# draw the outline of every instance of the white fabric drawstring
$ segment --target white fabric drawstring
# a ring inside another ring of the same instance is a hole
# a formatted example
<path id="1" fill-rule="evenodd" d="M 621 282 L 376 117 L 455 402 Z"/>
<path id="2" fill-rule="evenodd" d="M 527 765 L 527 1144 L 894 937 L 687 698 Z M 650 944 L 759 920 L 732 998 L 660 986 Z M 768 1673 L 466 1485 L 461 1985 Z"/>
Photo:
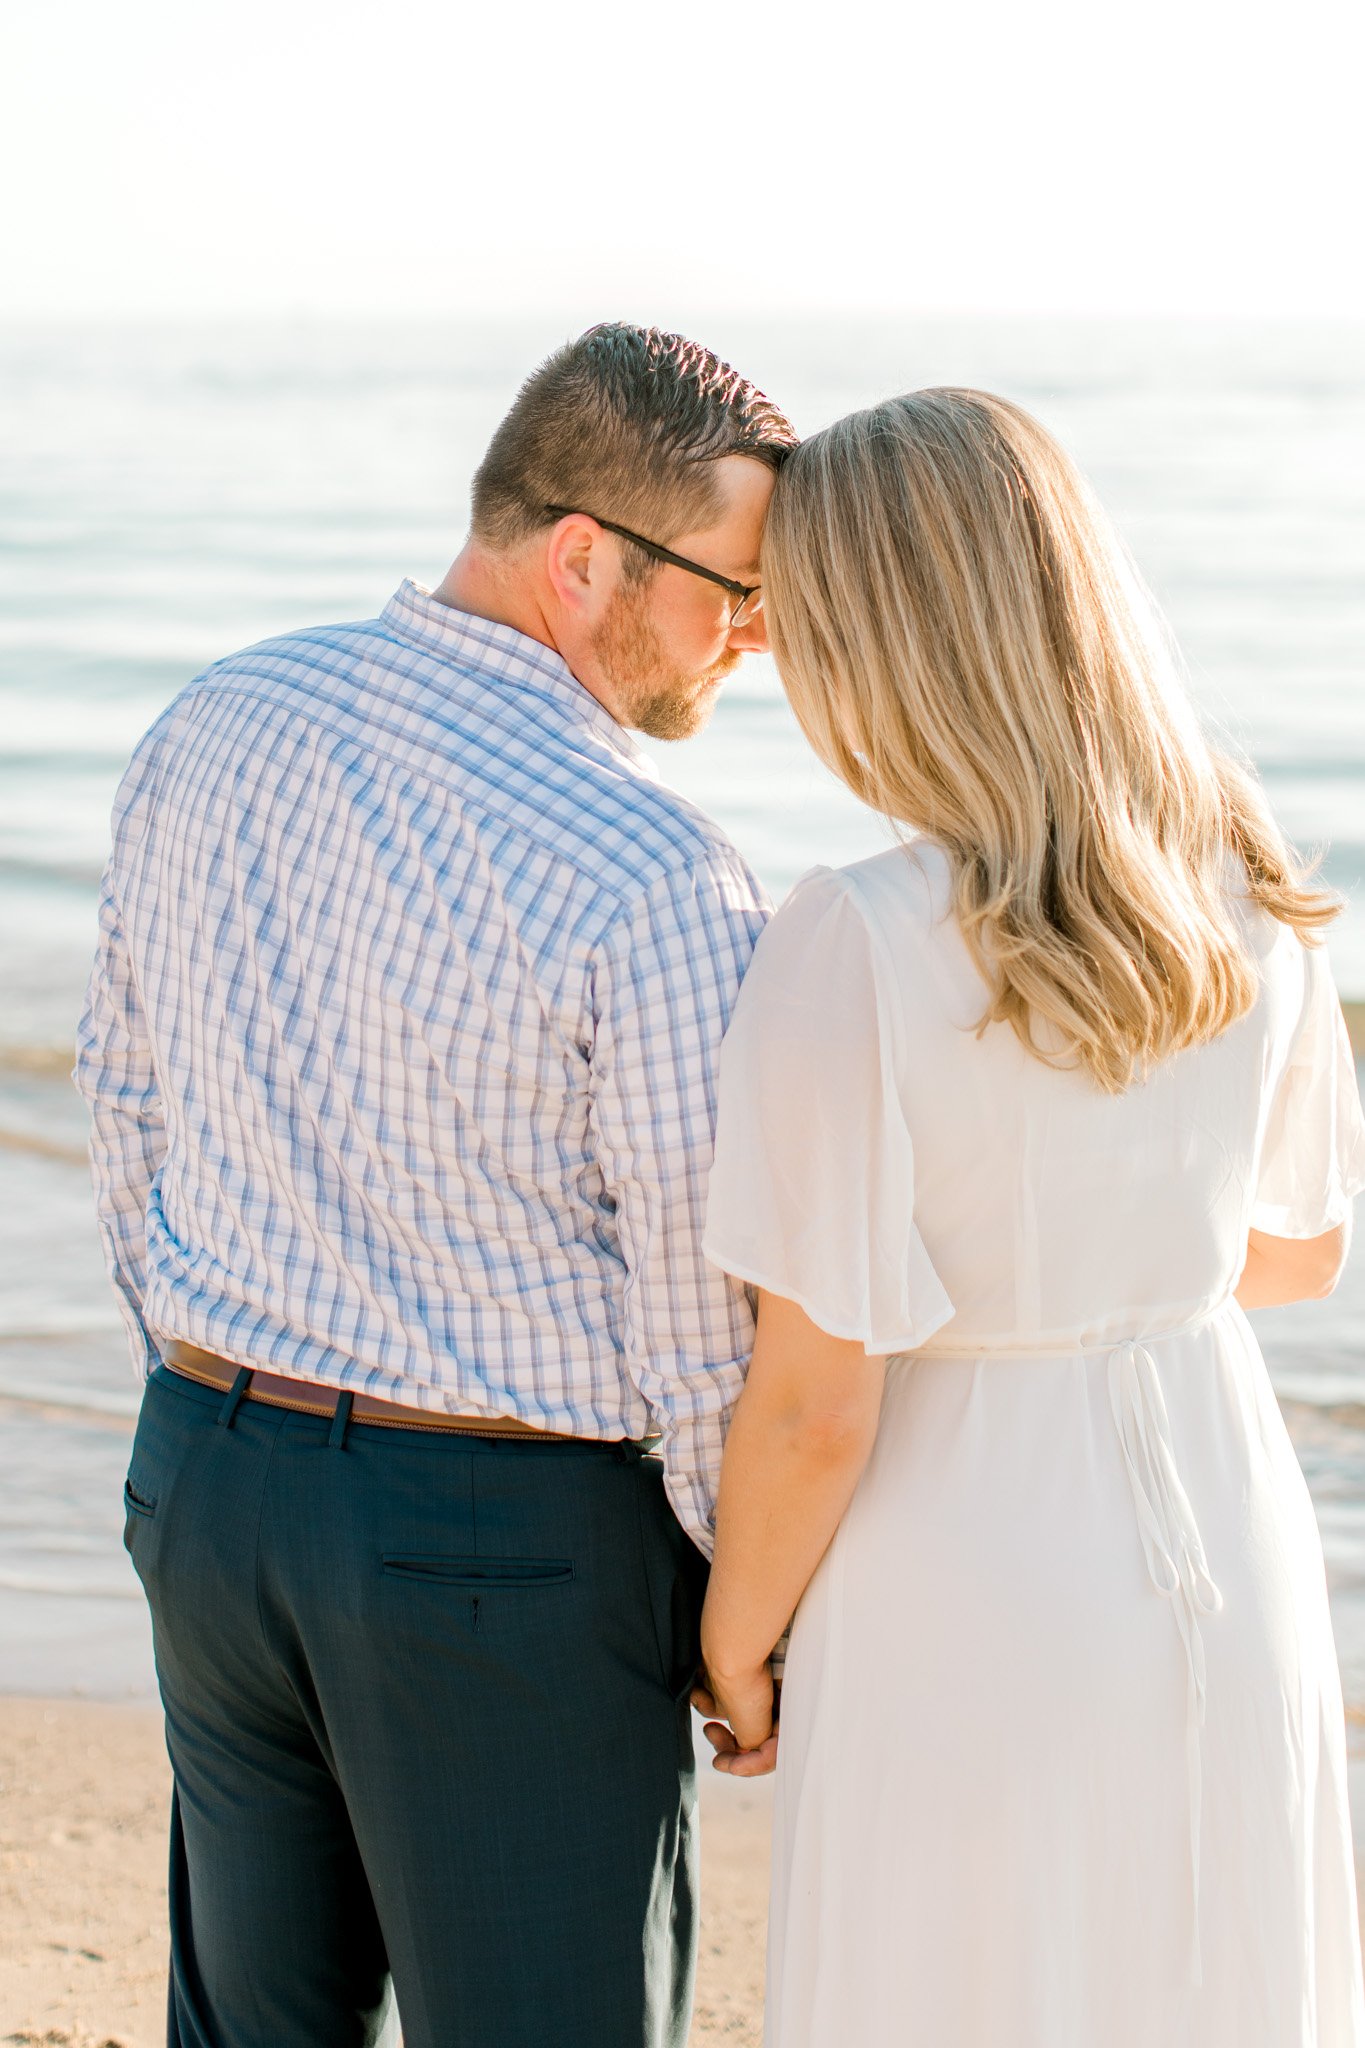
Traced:
<path id="1" fill-rule="evenodd" d="M 1166 1407 L 1153 1357 L 1140 1340 L 1127 1339 L 1110 1352 L 1108 1376 L 1111 1405 L 1123 1449 L 1148 1572 L 1156 1591 L 1171 1600 L 1186 1659 L 1188 1677 L 1186 1742 L 1190 1819 L 1190 1852 L 1193 1901 L 1193 1965 L 1195 1985 L 1203 1982 L 1200 1937 L 1200 1843 L 1202 1792 L 1201 1734 L 1206 1712 L 1206 1662 L 1199 1618 L 1217 1612 L 1224 1602 L 1211 1576 L 1194 1513 L 1176 1467 Z"/>
<path id="2" fill-rule="evenodd" d="M 1195 1986 L 1203 1983 L 1199 1906 L 1202 1799 L 1202 1737 L 1206 1707 L 1206 1660 L 1199 1620 L 1223 1607 L 1222 1595 L 1211 1576 L 1193 1509 L 1177 1470 L 1168 1413 L 1150 1346 L 1201 1329 L 1232 1307 L 1231 1297 L 1222 1297 L 1181 1324 L 1117 1340 L 1077 1335 L 1021 1343 L 1002 1334 L 984 1342 L 935 1338 L 911 1356 L 978 1358 L 1106 1354 L 1111 1407 L 1122 1447 L 1148 1573 L 1157 1592 L 1171 1600 L 1187 1666 L 1186 1744 L 1193 1921 L 1192 1967 Z"/>

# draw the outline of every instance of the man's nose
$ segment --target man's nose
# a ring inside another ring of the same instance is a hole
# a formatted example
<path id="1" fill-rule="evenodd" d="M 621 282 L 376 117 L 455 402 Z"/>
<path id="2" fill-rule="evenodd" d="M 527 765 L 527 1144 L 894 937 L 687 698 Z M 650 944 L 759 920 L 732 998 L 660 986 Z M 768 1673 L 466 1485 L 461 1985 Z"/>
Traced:
<path id="1" fill-rule="evenodd" d="M 765 610 L 760 609 L 749 621 L 742 625 L 731 629 L 728 644 L 734 651 L 763 653 L 769 651 Z"/>

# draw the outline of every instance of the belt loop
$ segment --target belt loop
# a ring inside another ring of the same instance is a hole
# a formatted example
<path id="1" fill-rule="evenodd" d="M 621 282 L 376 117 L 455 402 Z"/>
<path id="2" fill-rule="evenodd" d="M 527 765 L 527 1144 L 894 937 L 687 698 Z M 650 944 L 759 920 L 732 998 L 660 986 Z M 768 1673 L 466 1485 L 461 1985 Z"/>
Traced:
<path id="1" fill-rule="evenodd" d="M 251 1375 L 251 1368 L 242 1365 L 238 1370 L 232 1385 L 229 1389 L 216 1419 L 217 1427 L 232 1428 L 237 1408 L 246 1392 Z"/>
<path id="2" fill-rule="evenodd" d="M 344 1449 L 347 1429 L 355 1396 L 351 1391 L 340 1391 L 338 1396 L 328 1440 L 329 1448 Z"/>

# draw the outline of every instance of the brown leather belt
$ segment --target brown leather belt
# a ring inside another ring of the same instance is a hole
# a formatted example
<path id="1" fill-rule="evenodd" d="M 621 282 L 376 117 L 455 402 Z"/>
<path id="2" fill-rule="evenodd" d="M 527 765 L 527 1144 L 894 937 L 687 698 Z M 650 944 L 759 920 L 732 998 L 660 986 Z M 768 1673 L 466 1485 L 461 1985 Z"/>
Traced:
<path id="1" fill-rule="evenodd" d="M 357 1393 L 350 1408 L 350 1422 L 407 1430 L 462 1433 L 488 1437 L 521 1437 L 565 1441 L 585 1441 L 572 1433 L 541 1429 L 514 1418 L 451 1416 Z M 342 1390 L 249 1367 L 251 1376 L 242 1394 L 245 1399 L 322 1417 L 334 1417 Z M 243 1367 L 237 1363 L 177 1339 L 160 1346 L 165 1364 L 179 1375 L 226 1393 L 232 1390 Z"/>

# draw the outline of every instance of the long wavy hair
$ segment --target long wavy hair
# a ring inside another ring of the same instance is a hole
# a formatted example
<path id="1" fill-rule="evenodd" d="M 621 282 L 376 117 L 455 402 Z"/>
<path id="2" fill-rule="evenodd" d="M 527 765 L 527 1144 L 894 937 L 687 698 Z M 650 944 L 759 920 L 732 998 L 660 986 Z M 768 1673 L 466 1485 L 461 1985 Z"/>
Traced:
<path id="1" fill-rule="evenodd" d="M 1255 777 L 1210 748 L 1199 729 L 1162 621 L 1093 494 L 1063 451 L 1029 414 L 996 396 L 960 388 L 914 392 L 845 418 L 800 444 L 778 476 L 761 558 L 770 639 L 785 691 L 814 751 L 868 806 L 939 841 L 951 860 L 956 918 L 991 994 L 981 1025 L 1005 1021 L 1048 1064 L 1083 1067 L 1103 1089 L 1117 1094 L 1168 1055 L 1212 1039 L 1253 1006 L 1258 978 L 1227 890 L 1239 887 L 1309 944 L 1341 906 L 1315 887 L 1277 829 Z"/>

